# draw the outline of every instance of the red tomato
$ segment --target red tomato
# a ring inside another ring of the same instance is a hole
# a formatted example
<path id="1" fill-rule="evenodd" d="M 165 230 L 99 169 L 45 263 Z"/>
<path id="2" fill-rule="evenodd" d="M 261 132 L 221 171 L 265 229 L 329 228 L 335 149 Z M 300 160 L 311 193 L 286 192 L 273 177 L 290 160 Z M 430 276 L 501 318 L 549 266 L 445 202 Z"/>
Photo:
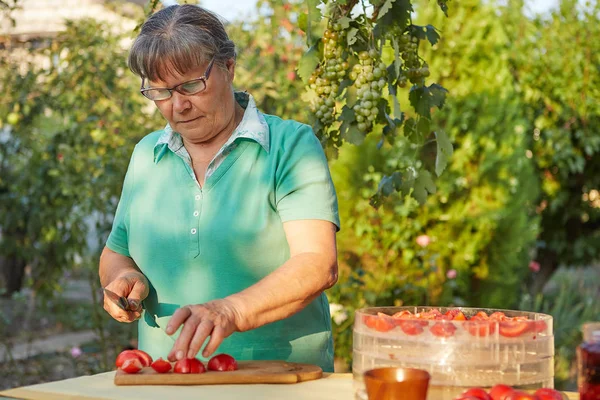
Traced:
<path id="1" fill-rule="evenodd" d="M 409 317 L 407 318 L 413 317 L 413 315 L 410 311 L 404 310 L 391 315 L 393 316 L 391 317 L 395 319 L 400 318 L 404 318 Z"/>
<path id="2" fill-rule="evenodd" d="M 386 332 L 392 330 L 395 326 L 395 324 L 392 317 L 379 312 L 377 316 L 373 315 L 368 315 L 364 317 L 364 321 L 367 326 L 380 332 Z"/>
<path id="3" fill-rule="evenodd" d="M 171 370 L 172 366 L 171 366 L 170 362 L 166 361 L 161 358 L 159 358 L 152 363 L 151 366 L 157 373 L 165 373 Z"/>
<path id="4" fill-rule="evenodd" d="M 446 322 L 436 322 L 430 329 L 431 333 L 436 336 L 445 338 L 453 336 L 456 330 L 456 328 L 452 323 Z"/>
<path id="5" fill-rule="evenodd" d="M 460 312 L 456 314 L 453 319 L 459 321 L 464 321 L 466 320 L 466 316 L 461 312 Z"/>
<path id="6" fill-rule="evenodd" d="M 543 388 L 536 390 L 535 394 L 539 399 L 540 400 L 563 400 L 563 396 L 560 392 L 553 389 L 547 388 Z"/>
<path id="7" fill-rule="evenodd" d="M 480 388 L 471 388 L 461 394 L 461 397 L 472 397 L 476 398 L 480 400 L 489 400 L 493 399 L 490 396 L 484 389 Z"/>
<path id="8" fill-rule="evenodd" d="M 489 316 L 490 320 L 499 321 L 503 321 L 507 319 L 506 315 L 502 312 L 494 312 Z"/>
<path id="9" fill-rule="evenodd" d="M 127 373 L 130 374 L 136 373 L 142 370 L 143 367 L 141 361 L 137 358 L 130 358 L 126 360 L 125 360 L 120 368 Z"/>
<path id="10" fill-rule="evenodd" d="M 514 391 L 514 389 L 510 386 L 502 384 L 497 384 L 491 389 L 489 393 L 492 400 L 505 400 L 508 396 L 508 395 Z"/>
<path id="11" fill-rule="evenodd" d="M 206 369 L 203 363 L 199 360 L 195 358 L 188 358 L 177 361 L 174 366 L 174 372 L 183 374 L 194 373 L 205 373 Z"/>
<path id="12" fill-rule="evenodd" d="M 147 367 L 151 365 L 153 361 L 152 357 L 149 354 L 144 351 L 138 349 L 132 350 L 132 351 L 137 354 L 142 362 L 143 367 Z"/>
<path id="13" fill-rule="evenodd" d="M 520 391 L 513 391 L 504 399 L 509 400 L 539 400 L 539 398 L 535 395 Z"/>
<path id="14" fill-rule="evenodd" d="M 238 365 L 235 359 L 231 356 L 227 354 L 219 354 L 211 358 L 207 364 L 208 370 L 217 371 L 233 371 L 238 369 Z"/>
<path id="15" fill-rule="evenodd" d="M 475 396 L 461 395 L 460 396 L 454 399 L 455 400 L 479 400 L 481 399 Z"/>
<path id="16" fill-rule="evenodd" d="M 117 356 L 115 364 L 117 368 L 121 367 L 124 363 L 126 360 L 133 359 L 138 359 L 143 366 L 145 366 L 144 361 L 140 355 L 133 350 L 124 350 Z"/>
<path id="17" fill-rule="evenodd" d="M 545 321 L 539 320 L 538 320 L 531 323 L 530 324 L 530 330 L 534 332 L 535 333 L 540 333 L 546 330 L 547 329 L 547 325 Z"/>
<path id="18" fill-rule="evenodd" d="M 408 335 L 415 335 L 419 334 L 423 332 L 423 327 L 420 321 L 404 320 L 400 320 L 395 323 L 400 326 L 401 330 Z"/>
<path id="19" fill-rule="evenodd" d="M 472 336 L 486 336 L 495 332 L 495 322 L 475 316 L 473 316 L 470 320 L 464 323 L 464 326 Z"/>
<path id="20" fill-rule="evenodd" d="M 499 331 L 500 335 L 507 337 L 515 337 L 519 336 L 528 331 L 530 326 L 530 322 L 526 321 L 518 320 L 507 320 L 499 322 Z"/>

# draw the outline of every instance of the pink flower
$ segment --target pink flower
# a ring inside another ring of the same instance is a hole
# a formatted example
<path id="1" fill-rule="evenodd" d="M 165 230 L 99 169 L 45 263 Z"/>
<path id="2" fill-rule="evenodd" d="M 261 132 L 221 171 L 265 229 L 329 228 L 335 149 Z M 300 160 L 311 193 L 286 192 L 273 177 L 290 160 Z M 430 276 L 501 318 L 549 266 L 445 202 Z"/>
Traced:
<path id="1" fill-rule="evenodd" d="M 82 349 L 76 346 L 71 348 L 70 353 L 73 358 L 76 358 L 82 355 L 83 354 Z"/>
<path id="2" fill-rule="evenodd" d="M 529 264 L 529 268 L 532 272 L 536 273 L 540 271 L 540 268 L 541 266 L 539 262 L 532 260 Z"/>
<path id="3" fill-rule="evenodd" d="M 416 242 L 419 246 L 424 247 L 426 247 L 430 244 L 431 240 L 429 236 L 427 235 L 421 235 L 416 238 Z"/>
<path id="4" fill-rule="evenodd" d="M 455 269 L 451 269 L 447 271 L 446 276 L 449 279 L 455 279 L 457 276 L 457 271 Z"/>

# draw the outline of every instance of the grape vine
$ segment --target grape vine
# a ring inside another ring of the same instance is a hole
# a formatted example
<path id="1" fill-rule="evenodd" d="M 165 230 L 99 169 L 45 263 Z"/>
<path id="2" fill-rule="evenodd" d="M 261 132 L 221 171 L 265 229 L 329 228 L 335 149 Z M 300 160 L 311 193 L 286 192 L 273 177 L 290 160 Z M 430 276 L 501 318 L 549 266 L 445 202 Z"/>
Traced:
<path id="1" fill-rule="evenodd" d="M 374 0 L 358 2 L 358 0 L 314 0 L 309 3 L 308 18 L 299 21 L 310 46 L 300 63 L 298 71 L 305 84 L 311 112 L 313 128 L 328 154 L 335 154 L 344 143 L 361 144 L 368 134 L 382 134 L 380 145 L 393 145 L 399 136 L 412 148 L 422 148 L 433 141 L 437 146 L 435 168 L 428 168 L 420 152 L 415 150 L 411 161 L 403 163 L 382 180 L 371 202 L 377 206 L 385 196 L 395 191 L 413 195 L 422 204 L 435 189 L 431 171 L 440 176 L 453 151 L 445 132 L 431 132 L 431 108 L 442 108 L 447 90 L 435 83 L 426 85 L 430 74 L 428 63 L 419 56 L 419 47 L 426 41 L 435 46 L 440 36 L 432 25 L 419 26 L 412 23 L 413 8 L 410 0 Z M 413 110 L 409 111 L 400 106 L 403 90 L 408 91 L 408 99 Z M 437 2 L 447 16 L 447 0 Z M 318 29 L 324 24 L 323 32 Z"/>

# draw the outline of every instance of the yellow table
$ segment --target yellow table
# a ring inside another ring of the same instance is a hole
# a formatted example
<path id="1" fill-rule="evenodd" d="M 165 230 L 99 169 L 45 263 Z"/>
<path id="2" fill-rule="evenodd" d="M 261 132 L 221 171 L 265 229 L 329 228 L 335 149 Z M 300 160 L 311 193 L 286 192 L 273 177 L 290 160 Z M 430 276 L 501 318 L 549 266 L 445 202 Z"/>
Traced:
<path id="1" fill-rule="evenodd" d="M 323 378 L 318 380 L 294 384 L 278 385 L 274 384 L 234 385 L 174 386 L 115 386 L 113 381 L 115 371 L 94 375 L 12 389 L 0 392 L 0 396 L 11 398 L 38 400 L 98 400 L 102 399 L 129 400 L 169 400 L 173 399 L 182 400 L 188 399 L 247 400 L 353 400 L 352 374 L 325 374 Z M 574 393 L 567 393 L 570 400 L 579 400 L 579 395 Z"/>

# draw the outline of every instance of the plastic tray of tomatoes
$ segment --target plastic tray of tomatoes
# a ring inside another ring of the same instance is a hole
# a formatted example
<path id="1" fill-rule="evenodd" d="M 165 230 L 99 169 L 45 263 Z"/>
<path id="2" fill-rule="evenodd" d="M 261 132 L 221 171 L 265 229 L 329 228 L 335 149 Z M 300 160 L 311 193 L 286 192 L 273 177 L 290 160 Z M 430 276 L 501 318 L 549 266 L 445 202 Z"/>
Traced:
<path id="1" fill-rule="evenodd" d="M 416 338 L 420 337 L 445 339 L 460 338 L 467 340 L 478 338 L 512 339 L 517 338 L 534 340 L 539 336 L 552 336 L 552 316 L 545 314 L 510 310 L 488 309 L 475 308 L 417 307 L 376 307 L 361 309 L 356 312 L 355 325 L 355 331 L 407 336 Z"/>

